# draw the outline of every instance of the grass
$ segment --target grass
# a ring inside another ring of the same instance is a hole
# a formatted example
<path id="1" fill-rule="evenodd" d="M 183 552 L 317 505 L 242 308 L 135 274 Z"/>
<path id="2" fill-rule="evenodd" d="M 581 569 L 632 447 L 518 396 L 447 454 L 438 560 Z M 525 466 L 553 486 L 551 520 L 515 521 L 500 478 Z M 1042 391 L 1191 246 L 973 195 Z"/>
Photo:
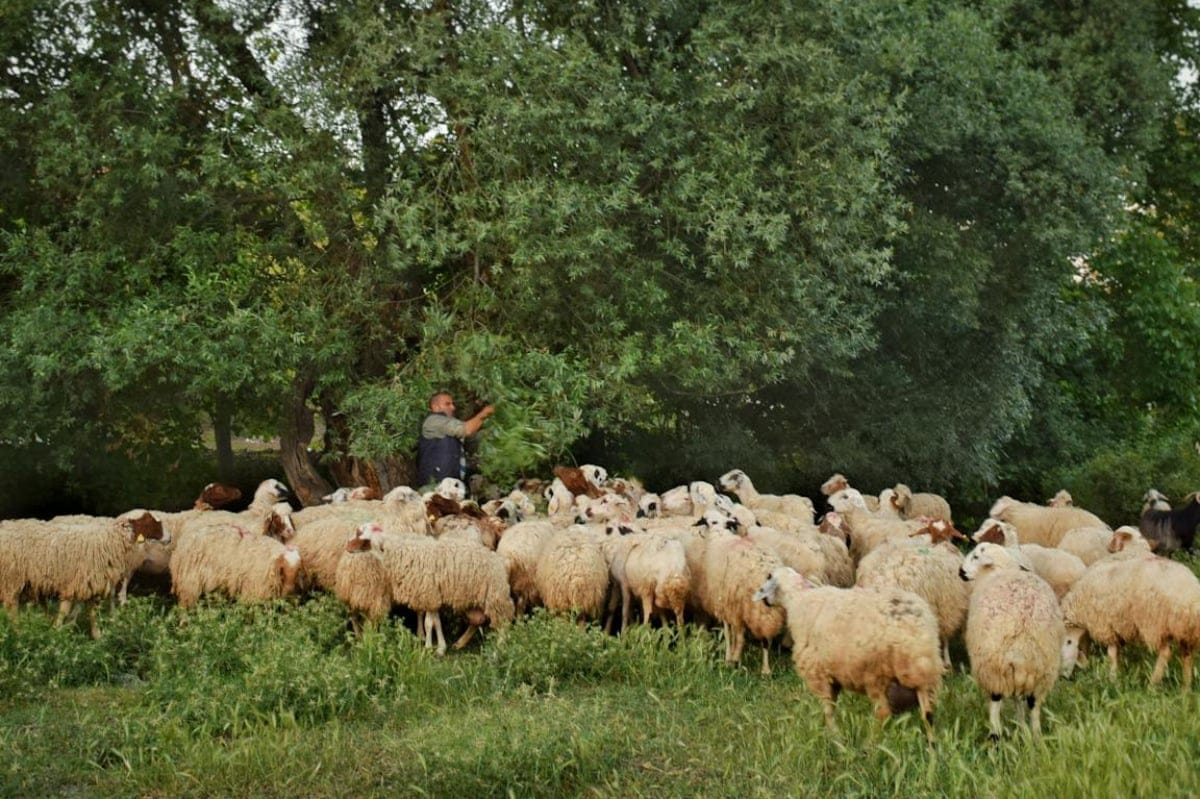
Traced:
<path id="1" fill-rule="evenodd" d="M 1192 796 L 1200 794 L 1198 696 L 1179 692 L 1177 664 L 1161 689 L 1147 687 L 1152 658 L 1133 649 L 1117 682 L 1109 682 L 1102 657 L 1071 681 L 1061 681 L 1048 699 L 1041 742 L 1014 728 L 999 744 L 987 744 L 986 702 L 961 666 L 946 679 L 936 715 L 938 746 L 930 752 L 915 716 L 900 717 L 879 728 L 864 696 L 846 694 L 838 704 L 839 734 L 824 731 L 819 704 L 796 677 L 785 654 L 774 653 L 775 674 L 765 679 L 756 673 L 757 653 L 748 653 L 742 669 L 721 666 L 719 633 L 636 629 L 619 639 L 540 614 L 463 652 L 439 658 L 424 650 L 399 619 L 358 641 L 347 633 L 344 612 L 330 597 L 252 609 L 213 602 L 192 613 L 184 627 L 168 602 L 140 596 L 120 611 L 103 616 L 104 637 L 92 642 L 78 629 L 53 630 L 43 608 L 23 609 L 17 624 L 0 621 L 0 796 L 276 797 L 512 796 L 727 797 L 999 797 Z"/>

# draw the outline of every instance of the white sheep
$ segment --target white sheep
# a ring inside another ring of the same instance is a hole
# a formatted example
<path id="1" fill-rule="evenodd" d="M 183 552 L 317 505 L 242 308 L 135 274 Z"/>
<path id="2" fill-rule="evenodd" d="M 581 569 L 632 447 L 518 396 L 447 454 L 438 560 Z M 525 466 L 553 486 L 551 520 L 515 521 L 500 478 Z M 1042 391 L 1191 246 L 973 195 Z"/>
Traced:
<path id="1" fill-rule="evenodd" d="M 1004 496 L 995 502 L 988 513 L 990 517 L 1013 525 L 1017 531 L 1021 544 L 1037 544 L 1047 547 L 1055 547 L 1068 531 L 1081 527 L 1109 527 L 1099 517 L 1081 508 L 1070 506 L 1052 507 L 1023 502 Z"/>
<path id="2" fill-rule="evenodd" d="M 842 491 L 851 487 L 846 477 L 839 473 L 835 473 L 822 484 L 820 488 L 821 493 L 828 498 L 838 492 Z M 867 509 L 874 513 L 879 511 L 880 507 L 880 498 L 865 493 L 863 496 Z"/>
<path id="3" fill-rule="evenodd" d="M 941 519 L 949 523 L 953 524 L 950 505 L 944 498 L 937 494 L 924 492 L 914 492 L 906 484 L 898 483 L 893 487 L 894 497 L 893 502 L 903 519 L 915 519 L 925 517 L 931 519 Z M 883 502 L 881 493 L 881 507 Z"/>
<path id="4" fill-rule="evenodd" d="M 968 614 L 965 637 L 973 678 L 990 699 L 989 712 L 990 737 L 998 738 L 1002 731 L 1000 713 L 1004 697 L 1023 699 L 1030 709 L 1030 729 L 1035 736 L 1041 736 L 1041 706 L 1057 680 L 1061 667 L 1065 630 L 1058 602 L 1046 581 L 1021 565 L 1010 549 L 996 544 L 983 543 L 976 546 L 965 558 L 960 572 L 962 579 L 974 581 Z M 1020 717 L 1024 717 L 1024 707 L 1018 703 Z"/>
<path id="5" fill-rule="evenodd" d="M 1172 653 L 1172 645 L 1178 645 L 1182 665 L 1182 686 L 1185 691 L 1191 688 L 1195 648 L 1200 645 L 1200 581 L 1186 565 L 1158 556 L 1114 557 L 1094 564 L 1063 600 L 1062 610 L 1067 629 L 1063 668 L 1064 674 L 1069 676 L 1083 643 L 1089 638 L 1107 647 L 1111 676 L 1116 677 L 1120 646 L 1123 642 L 1139 640 L 1158 656 L 1149 682 L 1155 686 L 1162 680 Z"/>
<path id="6" fill-rule="evenodd" d="M 898 520 L 881 517 L 868 510 L 863 496 L 858 490 L 846 488 L 829 496 L 829 501 L 837 515 L 833 518 L 841 522 L 841 528 L 848 538 L 850 554 L 855 563 L 860 562 L 865 555 L 889 539 L 902 539 L 922 530 L 925 525 L 920 520 Z M 825 521 L 829 521 L 828 513 Z"/>
<path id="7" fill-rule="evenodd" d="M 632 602 L 635 597 L 641 601 L 643 622 L 649 625 L 656 612 L 672 612 L 678 625 L 682 626 L 691 583 L 691 576 L 682 542 L 662 534 L 636 532 L 609 536 L 614 556 L 610 562 L 610 570 L 620 590 L 622 607 L 622 632 L 628 627 L 631 619 Z"/>
<path id="8" fill-rule="evenodd" d="M 497 545 L 496 551 L 504 560 L 511 589 L 518 613 L 523 613 L 530 607 L 539 606 L 542 602 L 535 580 L 537 561 L 546 542 L 559 533 L 561 529 L 548 520 L 538 518 L 519 522 L 507 529 Z"/>
<path id="9" fill-rule="evenodd" d="M 301 563 L 300 553 L 297 549 L 270 536 L 251 533 L 231 525 L 223 527 L 213 527 L 190 532 L 179 544 L 170 561 L 172 589 L 184 611 L 194 606 L 204 594 L 219 593 L 239 602 L 256 602 L 285 597 L 294 592 Z"/>
<path id="10" fill-rule="evenodd" d="M 859 564 L 855 584 L 867 588 L 892 587 L 912 592 L 925 600 L 937 619 L 943 661 L 950 666 L 949 640 L 960 632 L 966 619 L 970 596 L 970 584 L 961 580 L 959 573 L 963 559 L 962 554 L 948 541 L 954 537 L 966 538 L 946 522 L 939 520 L 930 528 L 937 540 L 929 542 L 912 539 L 891 540 L 870 552 Z"/>
<path id="11" fill-rule="evenodd" d="M 812 524 L 815 517 L 815 508 L 810 498 L 794 494 L 775 495 L 761 494 L 757 491 L 748 475 L 740 469 L 734 469 L 721 476 L 718 481 L 721 489 L 736 494 L 740 502 L 753 510 L 761 509 L 774 511 L 805 520 Z"/>
<path id="12" fill-rule="evenodd" d="M 221 510 L 197 511 L 187 511 L 180 513 L 157 514 L 165 528 L 170 532 L 176 547 L 192 531 L 235 525 L 247 531 L 261 531 L 267 519 L 273 515 L 279 516 L 286 499 L 290 493 L 284 484 L 273 478 L 260 483 L 249 506 L 239 513 Z M 290 505 L 286 510 L 290 519 Z"/>
<path id="13" fill-rule="evenodd" d="M 1020 543 L 1017 531 L 1011 524 L 987 518 L 972 538 L 975 542 L 998 544 L 1014 551 L 1021 565 L 1030 569 L 1050 585 L 1057 599 L 1061 600 L 1086 570 L 1087 566 L 1078 556 L 1059 548 Z"/>
<path id="14" fill-rule="evenodd" d="M 98 604 L 111 596 L 127 575 L 136 551 L 146 540 L 169 538 L 161 523 L 150 514 L 142 513 L 115 519 L 99 518 L 91 522 L 58 524 L 34 519 L 19 519 L 0 522 L 0 597 L 15 622 L 22 595 L 57 598 L 60 602 L 56 625 L 61 625 L 77 601 L 88 605 L 89 630 L 93 639 L 99 636 L 96 614 Z"/>
<path id="15" fill-rule="evenodd" d="M 876 718 L 882 720 L 899 710 L 900 698 L 910 691 L 916 695 L 928 737 L 932 740 L 932 716 L 944 669 L 939 651 L 937 620 L 925 601 L 914 594 L 896 588 L 852 589 L 816 586 L 787 566 L 777 567 L 752 596 L 753 601 L 762 601 L 785 610 L 796 672 L 804 679 L 809 689 L 822 700 L 825 722 L 830 729 L 836 729 L 834 713 L 837 696 L 843 688 L 866 694 L 874 702 Z"/>
<path id="16" fill-rule="evenodd" d="M 573 526 L 545 541 L 538 555 L 533 574 L 534 585 L 544 607 L 553 612 L 577 612 L 581 620 L 602 621 L 609 590 L 610 570 L 607 560 L 596 537 L 578 526 Z"/>
<path id="17" fill-rule="evenodd" d="M 700 519 L 707 530 L 702 577 L 698 586 L 699 602 L 709 615 L 722 622 L 726 639 L 725 661 L 733 666 L 741 661 L 747 632 L 762 643 L 762 674 L 770 675 L 769 644 L 783 631 L 784 617 L 780 611 L 751 600 L 753 594 L 782 562 L 775 552 L 733 532 L 737 522 L 722 511 L 710 510 Z"/>
<path id="18" fill-rule="evenodd" d="M 464 613 L 469 627 L 454 645 L 457 650 L 466 645 L 478 628 L 489 623 L 501 630 L 512 622 L 514 611 L 503 559 L 494 552 L 475 545 L 453 541 L 441 541 L 422 536 L 385 534 L 379 524 L 367 523 L 360 526 L 339 564 L 334 590 L 352 610 L 361 613 L 371 621 L 378 621 L 386 604 L 378 593 L 385 586 L 390 595 L 385 608 L 402 604 L 425 618 L 426 646 L 431 647 L 436 632 L 438 654 L 444 654 L 447 648 L 439 613 L 442 607 Z"/>
<path id="19" fill-rule="evenodd" d="M 1106 527 L 1080 527 L 1067 531 L 1058 543 L 1057 549 L 1076 555 L 1087 567 L 1108 555 L 1114 532 Z"/>
<path id="20" fill-rule="evenodd" d="M 822 535 L 815 527 L 805 532 L 786 532 L 763 526 L 752 526 L 743 533 L 747 538 L 775 552 L 783 562 L 808 578 L 821 584 L 847 586 L 853 583 L 854 567 L 844 543 L 830 536 Z"/>

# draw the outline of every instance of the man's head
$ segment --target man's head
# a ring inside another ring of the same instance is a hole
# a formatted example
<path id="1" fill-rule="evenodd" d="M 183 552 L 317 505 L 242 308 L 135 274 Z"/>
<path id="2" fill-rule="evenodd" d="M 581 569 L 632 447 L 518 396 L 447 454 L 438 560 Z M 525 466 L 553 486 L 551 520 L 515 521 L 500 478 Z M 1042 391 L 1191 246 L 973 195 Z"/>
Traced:
<path id="1" fill-rule="evenodd" d="M 455 404 L 451 394 L 446 391 L 438 391 L 431 395 L 429 401 L 429 407 L 432 413 L 441 413 L 453 416 L 455 409 Z"/>

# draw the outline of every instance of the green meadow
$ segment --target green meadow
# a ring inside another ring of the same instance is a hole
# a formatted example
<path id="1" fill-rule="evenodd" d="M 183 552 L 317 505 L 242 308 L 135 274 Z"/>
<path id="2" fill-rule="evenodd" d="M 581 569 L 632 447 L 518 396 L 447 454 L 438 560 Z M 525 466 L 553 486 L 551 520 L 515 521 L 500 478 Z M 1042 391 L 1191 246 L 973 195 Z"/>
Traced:
<path id="1" fill-rule="evenodd" d="M 937 747 L 929 748 L 915 714 L 877 723 L 864 696 L 844 693 L 838 705 L 839 732 L 825 731 L 818 702 L 795 675 L 787 652 L 772 651 L 773 675 L 758 675 L 758 651 L 748 651 L 740 669 L 722 665 L 720 631 L 633 628 L 621 637 L 539 613 L 445 658 L 424 649 L 401 617 L 355 639 L 341 605 L 330 596 L 254 608 L 214 602 L 191 613 L 182 625 L 178 610 L 161 598 L 140 596 L 102 618 L 103 636 L 92 642 L 80 626 L 53 630 L 45 608 L 25 607 L 15 624 L 0 616 L 0 796 L 188 797 L 507 796 L 734 797 L 1001 797 L 1194 796 L 1200 793 L 1200 726 L 1196 693 L 1180 693 L 1177 662 L 1160 688 L 1149 688 L 1150 653 L 1130 647 L 1119 679 L 1110 681 L 1102 655 L 1068 681 L 1060 681 L 1046 703 L 1044 738 L 1033 741 L 1006 706 L 1007 735 L 998 743 L 987 742 L 986 700 L 971 680 L 961 648 L 943 687 L 935 717 Z"/>

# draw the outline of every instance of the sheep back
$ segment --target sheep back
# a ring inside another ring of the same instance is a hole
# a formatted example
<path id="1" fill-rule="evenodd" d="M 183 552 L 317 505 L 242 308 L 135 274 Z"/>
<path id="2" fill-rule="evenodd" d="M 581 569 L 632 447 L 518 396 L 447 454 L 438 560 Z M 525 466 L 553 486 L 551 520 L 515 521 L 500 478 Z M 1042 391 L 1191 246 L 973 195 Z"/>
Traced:
<path id="1" fill-rule="evenodd" d="M 1045 698 L 1056 681 L 1060 670 L 1065 629 L 1059 605 L 1050 586 L 1036 574 L 1015 568 L 995 571 L 976 579 L 969 607 L 965 636 L 973 677 L 984 692 L 990 695 Z"/>

